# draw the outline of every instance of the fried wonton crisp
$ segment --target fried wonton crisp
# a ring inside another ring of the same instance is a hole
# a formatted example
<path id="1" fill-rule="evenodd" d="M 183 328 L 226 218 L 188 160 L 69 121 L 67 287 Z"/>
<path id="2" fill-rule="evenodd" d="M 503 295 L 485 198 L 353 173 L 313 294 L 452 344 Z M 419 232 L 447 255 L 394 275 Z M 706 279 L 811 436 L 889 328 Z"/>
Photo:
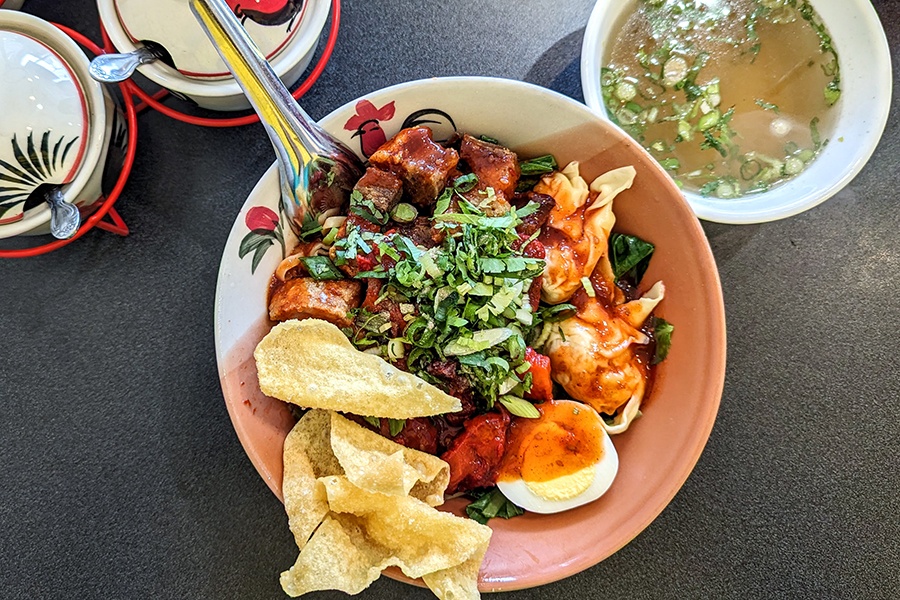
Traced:
<path id="1" fill-rule="evenodd" d="M 344 470 L 347 478 L 355 485 L 368 491 L 400 496 L 410 495 L 432 506 L 443 504 L 443 493 L 449 481 L 449 467 L 444 461 L 433 455 L 404 447 L 370 430 L 364 428 L 332 412 L 331 427 L 331 448 Z"/>
<path id="2" fill-rule="evenodd" d="M 379 577 L 384 568 L 397 565 L 408 577 L 421 577 L 441 600 L 478 600 L 477 575 L 492 533 L 487 526 L 437 510 L 428 503 L 439 503 L 449 478 L 448 465 L 436 457 L 403 447 L 333 412 L 313 409 L 305 414 L 285 439 L 283 492 L 290 526 L 301 552 L 295 564 L 280 576 L 283 590 L 292 596 L 325 589 L 336 589 L 352 594 L 359 593 Z"/>
<path id="3" fill-rule="evenodd" d="M 333 410 L 367 416 L 403 419 L 461 411 L 460 401 L 412 374 L 402 371 L 375 355 L 358 351 L 336 326 L 319 319 L 287 320 L 275 326 L 261 341 L 254 352 L 261 390 L 268 395 L 303 407 Z"/>

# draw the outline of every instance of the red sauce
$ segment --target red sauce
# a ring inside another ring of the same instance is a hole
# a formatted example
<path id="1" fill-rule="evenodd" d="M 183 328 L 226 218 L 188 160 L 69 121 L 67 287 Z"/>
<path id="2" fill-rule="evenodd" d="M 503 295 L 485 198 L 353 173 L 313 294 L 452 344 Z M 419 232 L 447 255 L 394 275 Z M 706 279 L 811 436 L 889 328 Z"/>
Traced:
<path id="1" fill-rule="evenodd" d="M 508 434 L 509 446 L 500 469 L 498 480 L 505 481 L 520 479 L 536 482 L 547 481 L 571 474 L 598 462 L 602 455 L 602 446 L 598 442 L 602 435 L 602 427 L 596 414 L 589 407 L 580 407 L 575 403 L 563 401 L 552 401 L 536 405 L 542 416 L 538 419 L 517 418 L 513 421 Z"/>
<path id="2" fill-rule="evenodd" d="M 537 239 L 546 247 L 555 248 L 559 249 L 561 257 L 571 257 L 573 263 L 567 266 L 567 270 L 572 270 L 583 271 L 587 258 L 580 253 L 580 244 L 574 241 L 563 231 L 550 227 L 544 227 L 542 232 Z"/>

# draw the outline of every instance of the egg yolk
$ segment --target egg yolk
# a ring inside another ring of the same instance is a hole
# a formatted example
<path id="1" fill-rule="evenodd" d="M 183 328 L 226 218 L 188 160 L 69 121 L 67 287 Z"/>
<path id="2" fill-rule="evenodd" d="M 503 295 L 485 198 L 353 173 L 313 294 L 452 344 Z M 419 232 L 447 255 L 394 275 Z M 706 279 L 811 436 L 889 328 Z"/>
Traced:
<path id="1" fill-rule="evenodd" d="M 563 479 L 567 482 L 566 488 L 584 488 L 585 480 L 589 486 L 596 465 L 603 455 L 602 445 L 598 442 L 603 434 L 600 419 L 590 408 L 578 406 L 571 402 L 557 402 L 551 401 L 536 406 L 541 414 L 540 418 L 534 419 L 518 418 L 512 423 L 508 438 L 510 442 L 498 476 L 499 481 L 523 480 L 528 484 L 536 484 L 532 491 L 544 497 L 549 497 L 538 491 L 547 488 L 540 483 Z"/>

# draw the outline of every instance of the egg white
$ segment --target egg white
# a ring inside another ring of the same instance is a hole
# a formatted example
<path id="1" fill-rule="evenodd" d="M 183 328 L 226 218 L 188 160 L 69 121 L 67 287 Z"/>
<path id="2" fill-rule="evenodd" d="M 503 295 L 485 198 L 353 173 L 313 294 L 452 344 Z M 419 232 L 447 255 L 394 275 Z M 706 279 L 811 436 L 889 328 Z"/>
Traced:
<path id="1" fill-rule="evenodd" d="M 594 465 L 593 479 L 588 487 L 576 496 L 561 500 L 547 499 L 535 493 L 524 480 L 520 479 L 498 482 L 497 486 L 508 499 L 518 506 L 531 512 L 542 514 L 549 514 L 565 511 L 591 502 L 602 496 L 610 487 L 617 473 L 619 461 L 616 450 L 610 437 L 601 426 L 601 434 L 597 442 L 602 448 L 602 452 L 599 462 Z M 590 407 L 579 405 L 582 409 L 593 413 L 599 421 L 600 417 Z M 548 481 L 543 485 L 552 485 L 554 481 L 559 481 L 560 485 L 564 485 L 563 478 Z"/>

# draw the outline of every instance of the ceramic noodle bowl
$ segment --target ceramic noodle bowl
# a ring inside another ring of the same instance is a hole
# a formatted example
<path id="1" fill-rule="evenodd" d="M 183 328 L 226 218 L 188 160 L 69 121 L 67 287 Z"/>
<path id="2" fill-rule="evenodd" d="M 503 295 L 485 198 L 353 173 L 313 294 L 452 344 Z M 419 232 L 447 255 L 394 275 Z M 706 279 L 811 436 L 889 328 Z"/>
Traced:
<path id="1" fill-rule="evenodd" d="M 104 88 L 89 78 L 87 58 L 75 42 L 49 23 L 22 12 L 0 11 L 0 79 L 4 84 L 0 89 L 0 193 L 0 237 L 47 233 L 51 212 L 44 199 L 45 192 L 56 186 L 62 189 L 65 201 L 74 204 L 85 216 L 97 207 L 103 197 L 104 175 L 113 176 L 123 156 L 127 135 L 124 120 Z"/>
<path id="2" fill-rule="evenodd" d="M 610 490 L 594 502 L 557 514 L 528 513 L 513 519 L 492 519 L 493 536 L 480 572 L 479 586 L 482 591 L 512 590 L 555 581 L 602 561 L 637 535 L 663 509 L 688 476 L 709 435 L 719 403 L 725 372 L 725 335 L 724 308 L 716 266 L 700 225 L 671 179 L 637 143 L 582 104 L 551 91 L 521 82 L 489 78 L 459 77 L 415 81 L 368 93 L 329 114 L 319 124 L 364 159 L 402 128 L 426 124 L 441 141 L 461 132 L 493 137 L 526 159 L 552 153 L 561 166 L 577 159 L 586 182 L 619 167 L 633 166 L 637 173 L 631 188 L 616 198 L 614 231 L 636 235 L 657 247 L 643 281 L 665 283 L 667 293 L 656 314 L 676 326 L 669 355 L 657 368 L 653 388 L 642 404 L 643 416 L 626 431 L 613 437 L 620 467 Z M 280 496 L 283 471 L 282 442 L 296 420 L 287 404 L 264 396 L 259 389 L 253 350 L 272 325 L 268 318 L 268 296 L 274 271 L 296 242 L 281 200 L 278 171 L 274 166 L 260 180 L 238 215 L 223 252 L 216 294 L 215 325 L 217 355 L 225 402 L 240 440 L 265 482 Z M 464 514 L 465 499 L 449 499 L 440 509 Z"/>
<path id="3" fill-rule="evenodd" d="M 204 108 L 227 111 L 249 109 L 250 104 L 189 9 L 188 3 L 182 0 L 160 0 L 150 3 L 140 0 L 97 0 L 102 22 L 117 50 L 122 53 L 134 52 L 149 41 L 164 50 L 165 59 L 150 62 L 137 67 L 141 74 L 179 97 Z M 252 2 L 228 0 L 229 5 L 239 17 L 243 25 L 284 83 L 289 87 L 297 82 L 311 61 L 327 18 L 330 4 L 329 0 L 263 0 Z"/>

